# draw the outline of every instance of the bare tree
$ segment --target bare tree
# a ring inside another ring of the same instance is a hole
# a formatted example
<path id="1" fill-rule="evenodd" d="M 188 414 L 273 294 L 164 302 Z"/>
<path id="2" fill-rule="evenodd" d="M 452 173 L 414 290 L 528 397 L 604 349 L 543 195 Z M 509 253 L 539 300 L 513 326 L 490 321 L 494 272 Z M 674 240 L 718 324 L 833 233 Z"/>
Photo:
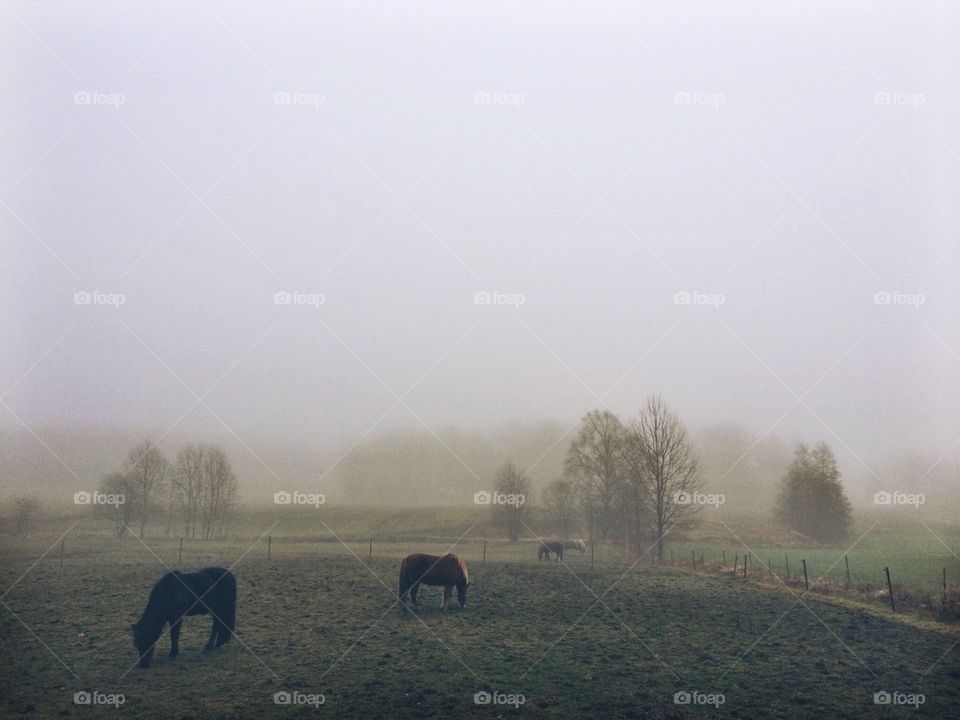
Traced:
<path id="1" fill-rule="evenodd" d="M 21 535 L 30 531 L 35 522 L 40 510 L 40 503 L 36 498 L 30 497 L 20 497 L 14 503 L 14 529 L 16 534 Z"/>
<path id="2" fill-rule="evenodd" d="M 699 461 L 687 435 L 687 431 L 677 415 L 663 401 L 658 394 L 648 398 L 637 419 L 631 426 L 627 434 L 625 458 L 627 463 L 627 478 L 646 514 L 650 516 L 656 535 L 657 560 L 662 562 L 664 534 L 677 524 L 689 520 L 700 506 L 689 501 L 701 487 L 701 475 Z"/>
<path id="3" fill-rule="evenodd" d="M 136 510 L 140 525 L 139 532 L 141 539 L 144 535 L 146 524 L 155 504 L 164 494 L 166 485 L 169 480 L 170 470 L 169 463 L 159 450 L 147 439 L 131 451 L 128 456 L 128 474 L 136 491 L 138 506 Z"/>
<path id="4" fill-rule="evenodd" d="M 592 410 L 583 417 L 579 432 L 569 447 L 565 463 L 565 475 L 574 482 L 587 516 L 589 537 L 592 541 L 597 538 L 608 539 L 613 535 L 617 512 L 615 506 L 623 479 L 623 461 L 622 457 L 624 429 L 619 419 L 610 411 Z"/>
<path id="5" fill-rule="evenodd" d="M 519 539 L 528 502 L 531 500 L 530 493 L 530 480 L 528 475 L 522 470 L 514 466 L 511 461 L 506 461 L 497 472 L 495 483 L 495 491 L 491 498 L 492 508 L 495 516 L 507 531 L 510 542 L 514 542 Z"/>
<path id="6" fill-rule="evenodd" d="M 204 465 L 208 448 L 204 444 L 196 445 L 190 444 L 180 450 L 177 456 L 171 478 L 172 484 L 178 497 L 178 509 L 182 514 L 184 526 L 184 534 L 189 537 L 196 537 L 200 520 L 201 495 L 203 486 Z"/>
<path id="7" fill-rule="evenodd" d="M 139 506 L 139 501 L 137 497 L 137 487 L 130 473 L 113 472 L 103 477 L 99 485 L 99 491 L 107 495 L 112 495 L 123 501 L 112 504 L 97 505 L 98 512 L 112 520 L 117 538 L 124 536 L 132 521 L 134 514 Z"/>
<path id="8" fill-rule="evenodd" d="M 577 515 L 577 503 L 576 492 L 573 481 L 563 478 L 559 478 L 550 483 L 546 489 L 544 502 L 551 527 L 563 539 L 568 538 L 572 535 L 576 525 Z"/>
<path id="9" fill-rule="evenodd" d="M 237 494 L 237 479 L 232 470 L 229 460 L 224 452 L 215 446 L 209 446 L 204 449 L 201 465 L 201 484 L 199 492 L 199 516 L 201 537 L 209 539 L 222 530 L 226 519 L 235 505 Z"/>

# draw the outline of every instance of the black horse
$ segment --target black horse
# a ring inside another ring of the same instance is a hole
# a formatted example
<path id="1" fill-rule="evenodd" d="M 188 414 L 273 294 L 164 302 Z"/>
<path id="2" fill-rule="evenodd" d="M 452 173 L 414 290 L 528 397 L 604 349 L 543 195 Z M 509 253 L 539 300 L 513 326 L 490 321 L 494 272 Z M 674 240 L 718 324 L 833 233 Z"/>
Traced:
<path id="1" fill-rule="evenodd" d="M 549 561 L 552 553 L 558 562 L 563 560 L 564 548 L 565 544 L 561 541 L 543 541 L 538 548 L 538 560 L 544 560 Z"/>
<path id="2" fill-rule="evenodd" d="M 179 652 L 178 644 L 183 616 L 209 614 L 213 619 L 210 637 L 204 649 L 205 653 L 217 648 L 230 641 L 235 628 L 236 592 L 236 579 L 230 571 L 221 567 L 210 567 L 193 573 L 173 571 L 166 574 L 155 584 L 141 619 L 132 626 L 135 646 L 139 654 L 139 667 L 144 668 L 148 667 L 156 644 L 163 632 L 165 625 L 169 622 L 171 643 L 170 658 L 175 658 Z"/>

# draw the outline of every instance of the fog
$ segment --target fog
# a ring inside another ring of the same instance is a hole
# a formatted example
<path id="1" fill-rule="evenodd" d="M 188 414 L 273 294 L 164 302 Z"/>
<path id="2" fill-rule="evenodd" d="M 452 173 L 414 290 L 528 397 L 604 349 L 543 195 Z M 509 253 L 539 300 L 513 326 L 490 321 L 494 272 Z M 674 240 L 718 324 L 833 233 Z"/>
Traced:
<path id="1" fill-rule="evenodd" d="M 627 421 L 650 393 L 660 393 L 686 422 L 706 462 L 706 483 L 730 489 L 747 482 L 743 503 L 776 481 L 797 442 L 824 440 L 834 449 L 855 504 L 890 478 L 949 498 L 960 482 L 960 342 L 957 241 L 960 158 L 956 5 L 845 3 L 764 4 L 502 3 L 237 4 L 221 3 L 3 3 L 0 211 L 4 343 L 0 347 L 1 495 L 65 492 L 94 485 L 139 439 L 152 438 L 171 455 L 184 441 L 216 441 L 228 449 L 248 501 L 290 482 L 320 488 L 346 501 L 416 504 L 463 502 L 510 456 L 543 482 L 561 473 L 563 453 L 580 416 L 607 407 Z M 377 447 L 405 448 L 375 460 Z"/>

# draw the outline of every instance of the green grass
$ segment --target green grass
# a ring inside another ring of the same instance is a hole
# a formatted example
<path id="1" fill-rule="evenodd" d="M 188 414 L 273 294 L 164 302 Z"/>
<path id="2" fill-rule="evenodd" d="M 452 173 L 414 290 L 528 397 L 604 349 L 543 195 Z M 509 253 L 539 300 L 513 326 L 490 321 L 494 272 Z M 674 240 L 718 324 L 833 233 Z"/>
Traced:
<path id="1" fill-rule="evenodd" d="M 725 551 L 728 565 L 733 566 L 735 553 L 740 556 L 740 568 L 744 554 L 749 554 L 752 566 L 758 571 L 769 562 L 774 573 L 785 577 L 787 561 L 792 577 L 802 577 L 801 561 L 805 559 L 810 583 L 818 580 L 839 585 L 846 584 L 845 554 L 849 562 L 851 586 L 865 589 L 886 589 L 885 567 L 889 567 L 895 591 L 938 595 L 941 591 L 943 572 L 946 568 L 948 587 L 955 590 L 960 582 L 960 527 L 946 523 L 920 522 L 909 517 L 886 518 L 873 516 L 862 520 L 855 527 L 848 541 L 829 546 L 788 542 L 771 543 L 770 530 L 748 520 L 730 521 L 704 520 L 692 538 L 668 544 L 675 559 L 689 565 L 691 550 L 706 561 L 720 562 Z"/>
<path id="2" fill-rule="evenodd" d="M 153 582 L 165 571 L 160 561 L 175 565 L 179 541 L 147 538 L 149 549 L 135 539 L 110 540 L 96 527 L 77 527 L 67 536 L 70 548 L 61 570 L 56 550 L 32 568 L 3 599 L 11 611 L 1 608 L 0 716 L 87 717 L 91 709 L 72 705 L 73 692 L 84 689 L 125 694 L 124 714 L 155 718 L 374 717 L 417 718 L 507 716 L 513 709 L 474 706 L 474 694 L 484 690 L 524 694 L 525 702 L 519 713 L 541 717 L 686 718 L 715 714 L 725 717 L 878 717 L 872 694 L 882 690 L 925 693 L 921 716 L 948 717 L 960 704 L 957 649 L 947 653 L 960 634 L 956 627 L 892 616 L 880 607 L 806 597 L 801 604 L 788 588 L 770 588 L 668 568 L 616 564 L 614 556 L 591 571 L 588 558 L 571 558 L 569 565 L 511 561 L 505 543 L 488 543 L 487 564 L 480 564 L 481 543 L 470 535 L 455 550 L 469 559 L 472 583 L 467 611 L 438 612 L 439 589 L 425 589 L 420 620 L 392 610 L 398 557 L 414 550 L 444 550 L 443 542 L 375 542 L 372 560 L 363 541 L 309 543 L 277 536 L 268 568 L 264 543 L 251 540 L 188 544 L 184 565 L 234 564 L 239 586 L 238 641 L 207 657 L 200 653 L 210 621 L 199 616 L 185 620 L 179 659 L 167 661 L 168 638 L 163 636 L 152 668 L 127 672 L 137 659 L 126 628 L 142 609 Z M 33 557 L 24 543 L 1 542 L 0 576 L 5 589 L 30 568 L 37 555 L 57 538 L 35 542 Z M 282 690 L 324 694 L 325 703 L 317 711 L 273 705 L 274 692 Z M 674 693 L 685 690 L 725 695 L 720 710 L 674 705 Z"/>

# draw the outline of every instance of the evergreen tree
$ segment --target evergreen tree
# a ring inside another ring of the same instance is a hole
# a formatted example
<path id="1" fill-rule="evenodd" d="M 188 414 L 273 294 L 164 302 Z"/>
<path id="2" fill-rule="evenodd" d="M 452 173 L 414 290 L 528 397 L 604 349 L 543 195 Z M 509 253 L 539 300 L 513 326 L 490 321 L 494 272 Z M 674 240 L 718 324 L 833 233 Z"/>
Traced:
<path id="1" fill-rule="evenodd" d="M 804 444 L 800 444 L 795 452 L 794 458 L 782 482 L 776 509 L 777 518 L 794 530 L 822 542 L 839 541 L 847 535 L 852 521 L 850 504 L 845 494 L 834 456 L 828 445 L 820 441 L 812 450 Z"/>

